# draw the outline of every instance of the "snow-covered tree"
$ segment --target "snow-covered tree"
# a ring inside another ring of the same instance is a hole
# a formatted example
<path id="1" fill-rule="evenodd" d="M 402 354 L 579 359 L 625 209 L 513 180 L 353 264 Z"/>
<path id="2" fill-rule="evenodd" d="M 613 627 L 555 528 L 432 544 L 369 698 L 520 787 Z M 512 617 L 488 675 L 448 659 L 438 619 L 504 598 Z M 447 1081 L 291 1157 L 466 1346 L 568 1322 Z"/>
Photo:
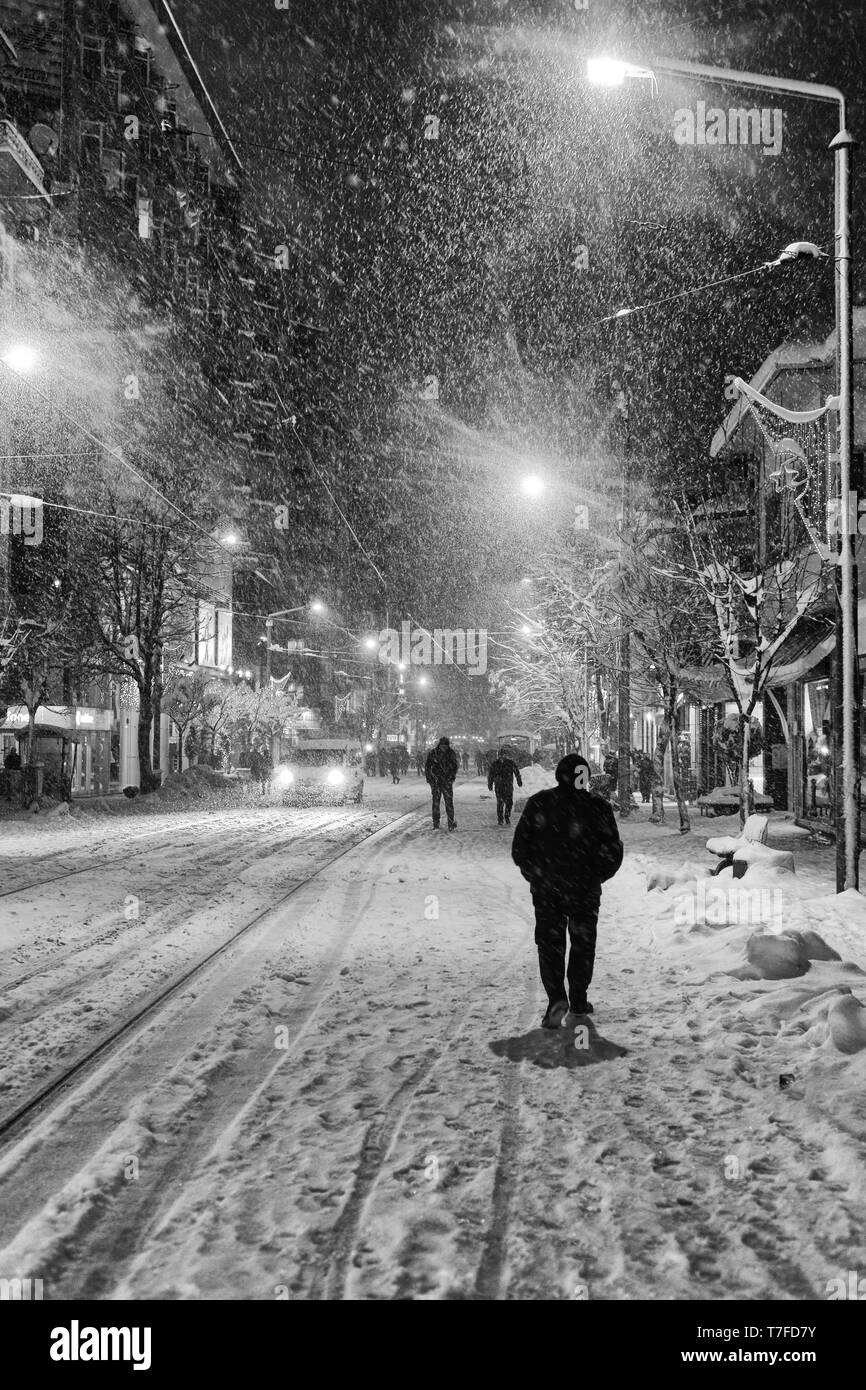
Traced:
<path id="1" fill-rule="evenodd" d="M 741 824 L 752 807 L 748 769 L 752 751 L 752 730 L 756 707 L 771 683 L 782 647 L 803 616 L 826 595 L 827 582 L 821 557 L 806 544 L 802 528 L 793 508 L 779 507 L 766 524 L 763 520 L 763 500 L 758 494 L 750 520 L 724 504 L 708 500 L 697 507 L 684 499 L 678 510 L 689 545 L 692 563 L 679 571 L 713 620 L 711 656 L 721 664 L 737 709 L 739 724 L 739 791 Z"/>

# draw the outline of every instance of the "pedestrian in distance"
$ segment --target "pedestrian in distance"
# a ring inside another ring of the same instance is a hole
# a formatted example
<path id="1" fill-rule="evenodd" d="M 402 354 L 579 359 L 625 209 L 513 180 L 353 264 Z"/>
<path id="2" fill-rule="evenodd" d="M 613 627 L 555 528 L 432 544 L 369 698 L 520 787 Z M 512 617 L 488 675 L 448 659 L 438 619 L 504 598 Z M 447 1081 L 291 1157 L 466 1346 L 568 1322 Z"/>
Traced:
<path id="1" fill-rule="evenodd" d="M 391 775 L 392 784 L 398 784 L 400 780 L 400 754 L 399 749 L 393 745 L 388 754 L 388 769 Z"/>
<path id="2" fill-rule="evenodd" d="M 259 778 L 262 796 L 267 795 L 270 785 L 273 769 L 272 756 L 270 750 L 265 746 L 261 746 L 258 751 L 259 761 Z"/>
<path id="3" fill-rule="evenodd" d="M 424 776 L 425 770 L 425 753 L 423 749 L 419 748 L 415 755 L 416 772 L 419 777 Z"/>
<path id="4" fill-rule="evenodd" d="M 464 773 L 468 773 L 469 769 L 469 756 L 468 751 L 465 747 L 462 751 L 461 757 L 462 769 Z"/>
<path id="5" fill-rule="evenodd" d="M 20 788 L 22 776 L 22 761 L 18 751 L 13 746 L 6 754 L 4 758 L 4 767 L 6 774 L 6 801 L 12 801 L 13 791 L 17 795 Z"/>
<path id="6" fill-rule="evenodd" d="M 638 770 L 639 788 L 643 802 L 648 803 L 651 799 L 651 792 L 654 772 L 652 760 L 643 752 L 640 758 Z"/>
<path id="7" fill-rule="evenodd" d="M 513 786 L 515 778 L 519 787 L 523 785 L 519 769 L 516 762 L 510 755 L 510 749 L 503 748 L 498 756 L 489 768 L 487 781 L 489 790 L 495 791 L 496 798 L 497 820 L 499 825 L 510 824 L 510 820 L 513 802 Z"/>
<path id="8" fill-rule="evenodd" d="M 485 771 L 485 764 L 484 755 L 480 749 L 476 751 L 475 759 L 476 769 L 476 774 L 479 776 L 483 776 Z"/>
<path id="9" fill-rule="evenodd" d="M 434 829 L 440 826 L 440 803 L 444 799 L 449 832 L 457 828 L 454 817 L 453 784 L 459 767 L 457 755 L 451 747 L 449 739 L 443 736 L 427 756 L 425 767 L 425 777 L 431 788 L 432 798 L 432 821 Z"/>
<path id="10" fill-rule="evenodd" d="M 254 743 L 250 750 L 249 757 L 250 781 L 253 786 L 259 785 L 261 781 L 261 770 L 262 762 L 260 753 L 258 748 Z"/>
<path id="11" fill-rule="evenodd" d="M 535 915 L 535 935 L 541 979 L 549 1001 L 541 1026 L 552 1030 L 594 1012 L 586 994 L 593 974 L 602 884 L 617 872 L 622 862 L 623 848 L 612 809 L 605 799 L 589 791 L 591 770 L 586 760 L 575 753 L 562 758 L 556 767 L 556 787 L 530 796 L 514 834 L 511 857 L 529 883 Z M 571 941 L 566 976 L 566 937 Z"/>
<path id="12" fill-rule="evenodd" d="M 388 757 L 385 749 L 380 747 L 378 751 L 377 759 L 378 763 L 378 772 L 381 777 L 385 777 L 388 770 Z"/>

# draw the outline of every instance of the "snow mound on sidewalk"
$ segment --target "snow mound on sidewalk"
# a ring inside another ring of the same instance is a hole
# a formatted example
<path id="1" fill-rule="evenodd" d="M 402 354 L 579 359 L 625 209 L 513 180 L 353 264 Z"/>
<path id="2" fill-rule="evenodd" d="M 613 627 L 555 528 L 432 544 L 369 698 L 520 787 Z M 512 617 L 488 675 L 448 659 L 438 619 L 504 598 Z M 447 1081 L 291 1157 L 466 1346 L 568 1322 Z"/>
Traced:
<path id="1" fill-rule="evenodd" d="M 515 810 L 522 810 L 529 798 L 540 791 L 553 788 L 556 784 L 554 773 L 536 764 L 532 764 L 520 770 L 523 787 L 518 789 L 515 783 L 516 796 L 514 803 Z"/>
<path id="2" fill-rule="evenodd" d="M 854 995 L 848 995 L 835 1001 L 829 1008 L 827 1019 L 830 1036 L 835 1047 L 842 1053 L 853 1054 L 866 1048 L 866 1007 Z"/>
<path id="3" fill-rule="evenodd" d="M 810 969 L 810 961 L 803 944 L 790 935 L 773 935 L 765 933 L 754 933 L 747 942 L 746 952 L 749 965 L 757 978 L 770 979 L 788 979 L 803 975 Z"/>

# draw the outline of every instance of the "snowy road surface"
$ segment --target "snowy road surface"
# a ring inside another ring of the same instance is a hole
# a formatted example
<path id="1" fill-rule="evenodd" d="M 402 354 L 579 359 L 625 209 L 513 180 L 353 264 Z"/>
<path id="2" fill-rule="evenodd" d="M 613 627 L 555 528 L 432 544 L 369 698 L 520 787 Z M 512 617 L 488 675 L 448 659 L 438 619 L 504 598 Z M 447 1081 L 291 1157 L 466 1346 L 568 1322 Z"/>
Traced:
<path id="1" fill-rule="evenodd" d="M 42 1277 L 46 1298 L 825 1299 L 828 1281 L 864 1268 L 864 1133 L 866 910 L 857 894 L 835 901 L 820 851 L 796 845 L 797 875 L 765 878 L 767 924 L 746 917 L 729 875 L 721 920 L 694 923 L 695 878 L 710 862 L 702 841 L 729 822 L 700 823 L 690 838 L 640 820 L 625 827 L 625 867 L 604 893 L 594 987 L 595 1019 L 588 1036 L 543 1032 L 529 899 L 482 781 L 460 779 L 455 835 L 429 827 L 424 786 L 411 776 L 396 787 L 372 781 L 364 808 L 299 812 L 267 807 L 90 822 L 3 837 L 0 1112 L 6 1113 L 174 973 L 347 847 L 349 851 L 297 890 L 50 1105 L 0 1144 L 0 1277 Z M 751 935 L 817 931 L 841 959 L 808 959 L 799 946 L 787 978 L 768 978 L 767 949 L 745 951 Z M 648 875 L 662 870 L 679 881 L 647 892 Z M 94 871 L 43 882 L 86 861 Z"/>

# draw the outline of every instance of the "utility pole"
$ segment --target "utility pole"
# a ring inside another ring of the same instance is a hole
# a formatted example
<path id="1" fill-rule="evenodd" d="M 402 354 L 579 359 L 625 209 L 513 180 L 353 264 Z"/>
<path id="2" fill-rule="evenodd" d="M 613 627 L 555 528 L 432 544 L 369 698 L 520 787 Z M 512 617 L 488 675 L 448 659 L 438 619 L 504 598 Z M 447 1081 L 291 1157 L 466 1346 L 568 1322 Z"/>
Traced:
<path id="1" fill-rule="evenodd" d="M 620 615 L 618 697 L 618 796 L 620 817 L 629 816 L 631 809 L 631 731 L 630 708 L 630 638 L 625 614 Z M 626 534 L 631 521 L 629 401 L 622 381 L 612 380 L 611 387 L 616 409 L 622 419 L 622 492 L 621 551 L 626 543 Z"/>
<path id="2" fill-rule="evenodd" d="M 837 494 L 841 500 L 841 520 L 834 588 L 835 592 L 836 643 L 833 666 L 833 712 L 836 831 L 836 892 L 859 888 L 860 818 L 860 783 L 859 674 L 857 628 L 858 587 L 855 560 L 856 516 L 850 516 L 853 437 L 853 319 L 851 294 L 850 203 L 852 138 L 846 130 L 843 103 L 840 114 L 840 130 L 830 145 L 835 154 L 836 221 L 835 240 L 837 351 L 837 388 L 840 402 L 838 439 Z"/>

